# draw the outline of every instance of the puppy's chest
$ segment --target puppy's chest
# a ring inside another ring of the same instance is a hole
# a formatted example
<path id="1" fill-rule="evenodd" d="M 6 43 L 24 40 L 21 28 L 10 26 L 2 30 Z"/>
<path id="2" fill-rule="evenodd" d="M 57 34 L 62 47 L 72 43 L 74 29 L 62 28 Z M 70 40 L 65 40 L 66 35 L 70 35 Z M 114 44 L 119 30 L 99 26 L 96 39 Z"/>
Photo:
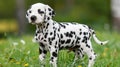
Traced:
<path id="1" fill-rule="evenodd" d="M 55 31 L 43 31 L 45 32 L 37 30 L 35 36 L 36 37 L 34 37 L 37 42 L 42 42 L 40 43 L 47 44 L 49 42 L 49 38 L 54 38 L 54 40 L 56 35 L 54 35 L 55 33 Z"/>
<path id="2" fill-rule="evenodd" d="M 39 30 L 36 30 L 36 32 L 34 38 L 36 42 L 40 42 L 45 44 L 47 41 L 45 37 L 43 36 L 45 36 L 43 32 Z"/>

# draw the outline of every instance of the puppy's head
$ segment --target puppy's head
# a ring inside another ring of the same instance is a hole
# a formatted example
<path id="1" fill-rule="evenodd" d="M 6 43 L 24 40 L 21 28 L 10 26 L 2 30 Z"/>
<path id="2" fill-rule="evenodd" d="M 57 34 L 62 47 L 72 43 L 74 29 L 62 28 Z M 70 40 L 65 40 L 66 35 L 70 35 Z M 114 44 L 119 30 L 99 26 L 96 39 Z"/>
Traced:
<path id="1" fill-rule="evenodd" d="M 29 23 L 36 24 L 43 24 L 41 23 L 46 22 L 52 19 L 53 16 L 55 16 L 54 10 L 49 6 L 41 3 L 35 3 L 37 4 L 33 4 L 30 9 L 27 10 L 26 15 L 27 20 L 28 18 Z"/>

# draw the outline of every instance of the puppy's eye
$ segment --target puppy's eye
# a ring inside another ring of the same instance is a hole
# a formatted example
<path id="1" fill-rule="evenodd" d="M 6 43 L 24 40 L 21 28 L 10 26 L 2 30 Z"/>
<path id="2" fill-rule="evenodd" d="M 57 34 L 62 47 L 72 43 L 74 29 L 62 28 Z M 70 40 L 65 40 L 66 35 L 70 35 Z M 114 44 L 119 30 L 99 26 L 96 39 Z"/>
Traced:
<path id="1" fill-rule="evenodd" d="M 38 13 L 41 14 L 45 13 L 43 12 L 45 11 L 40 11 L 42 10 L 38 9 Z"/>
<path id="2" fill-rule="evenodd" d="M 30 13 L 32 13 L 31 9 L 29 12 Z"/>

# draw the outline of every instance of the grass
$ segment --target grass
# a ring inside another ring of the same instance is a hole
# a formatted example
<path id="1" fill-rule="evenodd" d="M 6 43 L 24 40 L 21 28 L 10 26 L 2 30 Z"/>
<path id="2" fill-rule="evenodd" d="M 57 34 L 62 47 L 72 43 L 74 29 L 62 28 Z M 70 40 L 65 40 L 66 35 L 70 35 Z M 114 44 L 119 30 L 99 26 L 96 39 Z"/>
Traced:
<path id="1" fill-rule="evenodd" d="M 38 57 L 39 53 L 38 49 L 39 45 L 37 43 L 33 43 L 32 41 L 33 35 L 25 35 L 21 37 L 9 36 L 6 37 L 8 38 L 4 38 L 0 39 L 0 67 L 40 67 L 40 65 Z M 101 32 L 97 31 L 96 34 L 97 32 L 97 37 L 101 40 L 109 40 L 109 43 L 104 46 L 101 46 L 97 45 L 92 39 L 92 44 L 95 52 L 97 53 L 97 57 L 96 61 L 94 65 L 94 67 L 120 67 L 120 63 L 119 65 L 120 59 L 120 35 L 118 33 L 112 32 Z M 58 65 L 58 67 L 71 67 L 72 61 L 73 63 L 74 56 L 73 52 L 69 52 L 68 54 L 67 50 L 63 50 L 59 52 Z M 79 60 L 77 61 L 74 67 L 87 67 L 88 59 L 86 55 L 81 62 L 81 60 Z M 47 54 L 46 63 L 46 67 L 49 67 L 49 53 Z"/>

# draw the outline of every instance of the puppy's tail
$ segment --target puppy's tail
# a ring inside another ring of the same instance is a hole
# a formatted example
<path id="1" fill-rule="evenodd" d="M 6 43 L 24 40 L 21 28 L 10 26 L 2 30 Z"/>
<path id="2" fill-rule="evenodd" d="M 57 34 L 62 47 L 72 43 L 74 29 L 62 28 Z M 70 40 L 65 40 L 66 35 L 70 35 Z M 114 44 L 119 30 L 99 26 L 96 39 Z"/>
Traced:
<path id="1" fill-rule="evenodd" d="M 95 33 L 93 29 L 90 29 L 91 33 L 93 37 L 93 38 L 97 44 L 102 45 L 104 45 L 108 43 L 110 41 L 106 40 L 108 41 L 101 41 L 97 38 Z"/>
<path id="2" fill-rule="evenodd" d="M 107 41 L 100 41 L 96 36 L 94 32 L 93 37 L 93 38 L 97 44 L 102 45 L 104 45 L 108 43 L 108 39 Z"/>

